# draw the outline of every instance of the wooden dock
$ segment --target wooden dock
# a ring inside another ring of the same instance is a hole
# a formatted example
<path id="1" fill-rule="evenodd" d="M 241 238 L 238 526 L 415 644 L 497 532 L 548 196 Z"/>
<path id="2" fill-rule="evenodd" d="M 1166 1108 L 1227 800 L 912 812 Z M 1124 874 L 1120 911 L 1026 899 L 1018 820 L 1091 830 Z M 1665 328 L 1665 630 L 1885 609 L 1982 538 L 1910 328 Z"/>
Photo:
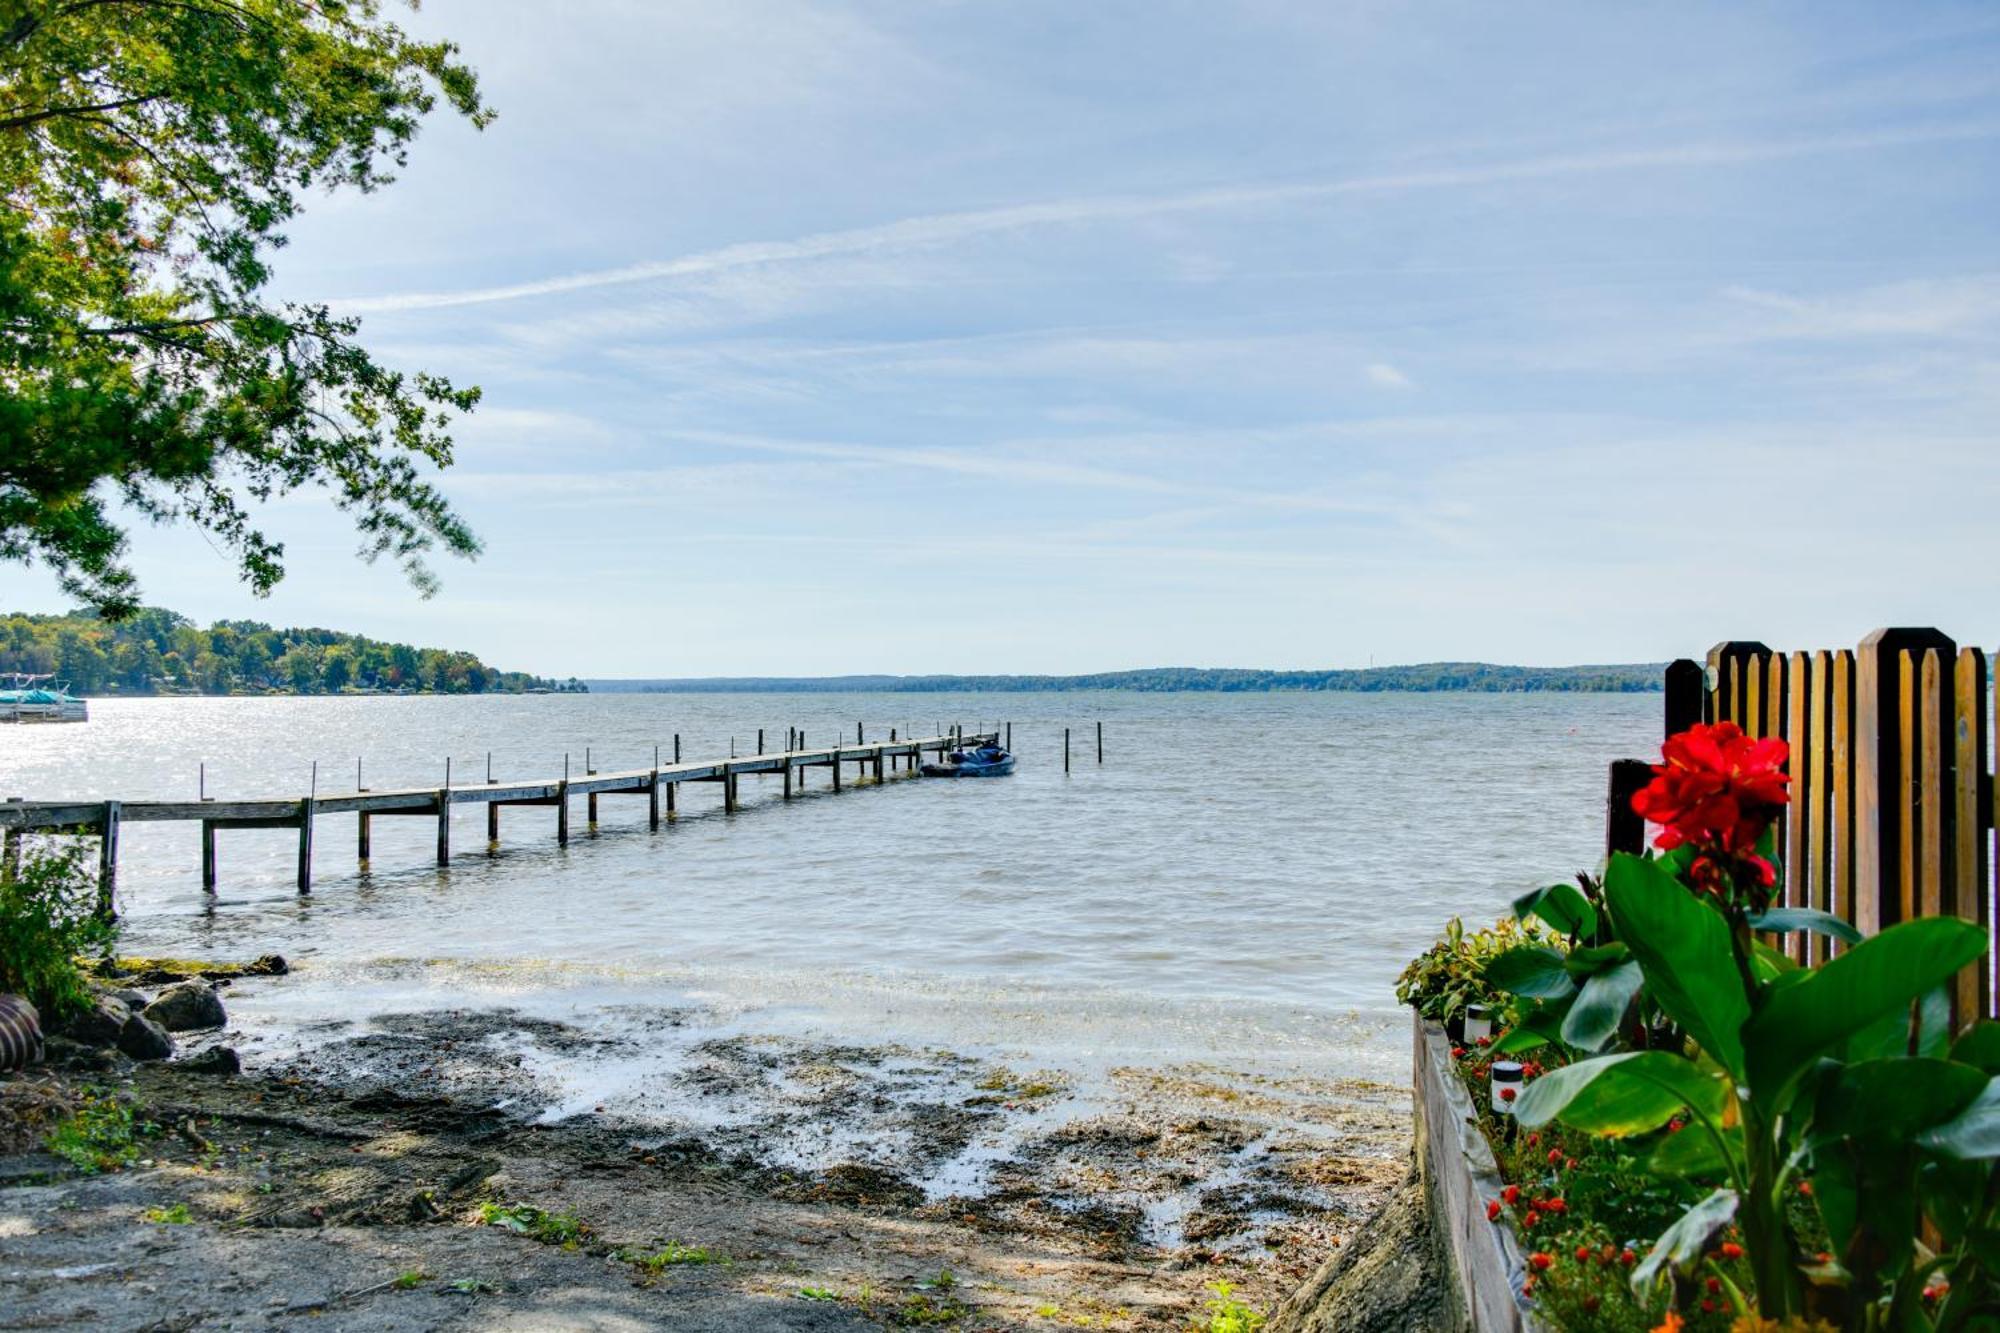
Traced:
<path id="1" fill-rule="evenodd" d="M 556 842 L 568 843 L 571 797 L 586 796 L 590 823 L 596 821 L 600 796 L 644 797 L 651 830 L 676 813 L 678 789 L 685 783 L 717 783 L 726 812 L 738 809 L 741 777 L 780 777 L 786 799 L 803 790 L 809 771 L 827 769 L 833 791 L 842 789 L 844 766 L 855 765 L 855 777 L 881 781 L 899 767 L 915 776 L 924 757 L 999 739 L 999 732 L 955 732 L 923 738 L 866 741 L 628 770 L 529 780 L 492 780 L 466 785 L 443 786 L 327 793 L 273 798 L 72 802 L 11 800 L 0 802 L 0 824 L 8 857 L 18 856 L 21 836 L 29 831 L 99 836 L 99 911 L 108 917 L 113 911 L 120 827 L 127 822 L 199 822 L 202 890 L 213 894 L 217 880 L 216 834 L 222 830 L 288 828 L 298 832 L 297 891 L 310 893 L 315 826 L 320 815 L 356 814 L 358 860 L 369 861 L 372 821 L 379 817 L 420 817 L 436 821 L 436 864 L 447 865 L 451 854 L 451 809 L 461 805 L 485 805 L 489 843 L 500 839 L 500 811 L 507 807 L 554 807 Z"/>

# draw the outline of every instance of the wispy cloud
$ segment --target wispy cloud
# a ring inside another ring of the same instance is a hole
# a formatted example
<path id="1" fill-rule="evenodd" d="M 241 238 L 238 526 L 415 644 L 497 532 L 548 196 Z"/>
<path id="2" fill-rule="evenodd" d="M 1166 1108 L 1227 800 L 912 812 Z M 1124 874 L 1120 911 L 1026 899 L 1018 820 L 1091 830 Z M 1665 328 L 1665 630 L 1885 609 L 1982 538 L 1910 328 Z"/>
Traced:
<path id="1" fill-rule="evenodd" d="M 379 313 L 485 304 L 672 279 L 707 277 L 744 269 L 895 250 L 913 250 L 947 245 L 984 235 L 1042 228 L 1101 224 L 1174 214 L 1278 206 L 1359 195 L 1451 188 L 1635 170 L 1719 167 L 1798 157 L 2000 137 L 2000 123 L 1980 122 L 1747 143 L 1716 142 L 1567 155 L 1289 184 L 1241 184 L 1159 195 L 1109 195 L 1063 199 L 1001 208 L 920 215 L 874 226 L 823 232 L 792 240 L 747 242 L 673 258 L 523 282 L 455 291 L 415 292 L 349 299 L 334 303 L 344 313 Z"/>
<path id="2" fill-rule="evenodd" d="M 1368 365 L 1364 372 L 1369 381 L 1381 387 L 1400 390 L 1406 390 L 1414 387 L 1414 382 L 1405 374 L 1394 366 L 1386 363 L 1379 362 Z"/>

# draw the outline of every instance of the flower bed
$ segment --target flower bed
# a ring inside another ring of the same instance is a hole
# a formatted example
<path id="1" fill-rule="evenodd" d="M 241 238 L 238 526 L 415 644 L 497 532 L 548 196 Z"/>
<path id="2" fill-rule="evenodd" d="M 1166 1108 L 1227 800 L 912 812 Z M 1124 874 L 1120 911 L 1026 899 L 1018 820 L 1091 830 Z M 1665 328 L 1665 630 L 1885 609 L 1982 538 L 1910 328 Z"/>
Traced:
<path id="1" fill-rule="evenodd" d="M 1784 743 L 1750 740 L 1727 723 L 1675 736 L 1634 808 L 1660 827 L 1653 856 L 1614 855 L 1603 873 L 1529 893 L 1494 930 L 1468 933 L 1458 923 L 1405 973 L 1398 997 L 1462 1033 L 1469 1005 L 1490 1006 L 1495 1025 L 1434 1055 L 1458 1086 L 1448 1093 L 1419 1079 L 1420 1099 L 1465 1107 L 1467 1178 L 1489 1182 L 1477 1209 L 1502 1260 L 1482 1281 L 1508 1285 L 1513 1309 L 1473 1310 L 1475 1327 L 1626 1331 L 1929 1333 L 2000 1329 L 2000 1024 L 1952 1024 L 1946 988 L 1959 970 L 1984 956 L 1985 932 L 1953 917 L 1905 921 L 1867 940 L 1825 914 L 1772 906 L 1779 871 L 1770 823 L 1785 801 Z M 1804 968 L 1765 942 L 1772 931 L 1817 930 L 1842 946 L 1831 961 Z M 1464 1225 L 1450 1235 L 1462 1283 L 1477 1287 L 1481 1237 Z"/>

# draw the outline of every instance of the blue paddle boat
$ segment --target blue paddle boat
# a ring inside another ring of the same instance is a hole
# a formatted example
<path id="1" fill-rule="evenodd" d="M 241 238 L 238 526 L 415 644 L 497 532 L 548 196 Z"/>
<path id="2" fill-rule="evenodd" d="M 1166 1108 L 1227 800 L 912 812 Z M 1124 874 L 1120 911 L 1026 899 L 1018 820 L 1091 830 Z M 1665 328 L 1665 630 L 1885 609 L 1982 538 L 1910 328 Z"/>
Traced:
<path id="1" fill-rule="evenodd" d="M 994 777 L 1010 775 L 1014 770 L 1016 757 L 996 744 L 988 744 L 969 751 L 952 751 L 939 762 L 921 764 L 921 775 L 929 777 Z"/>

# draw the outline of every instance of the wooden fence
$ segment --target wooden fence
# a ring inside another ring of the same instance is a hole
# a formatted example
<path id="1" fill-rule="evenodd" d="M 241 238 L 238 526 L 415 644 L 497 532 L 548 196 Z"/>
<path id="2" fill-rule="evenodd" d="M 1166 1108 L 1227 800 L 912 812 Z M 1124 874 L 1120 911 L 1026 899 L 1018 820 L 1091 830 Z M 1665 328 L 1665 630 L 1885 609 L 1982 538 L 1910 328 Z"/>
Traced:
<path id="1" fill-rule="evenodd" d="M 1665 674 L 1665 733 L 1670 735 L 1697 721 L 1734 721 L 1753 737 L 1784 737 L 1790 745 L 1791 803 L 1778 829 L 1783 905 L 1826 910 L 1868 934 L 1907 918 L 1951 914 L 1990 928 L 1995 918 L 1992 690 L 1986 655 L 1932 628 L 1878 629 L 1852 650 L 1776 652 L 1758 642 L 1725 642 L 1710 650 L 1706 663 L 1672 662 Z M 1951 997 L 1957 1022 L 1994 1014 L 1996 953 L 1991 948 L 1985 962 L 1965 969 Z M 1613 766 L 1611 843 L 1627 847 L 1644 836 L 1619 811 L 1649 775 L 1645 765 L 1625 761 Z M 1826 936 L 1796 932 L 1772 939 L 1800 962 L 1821 962 L 1840 947 Z"/>

